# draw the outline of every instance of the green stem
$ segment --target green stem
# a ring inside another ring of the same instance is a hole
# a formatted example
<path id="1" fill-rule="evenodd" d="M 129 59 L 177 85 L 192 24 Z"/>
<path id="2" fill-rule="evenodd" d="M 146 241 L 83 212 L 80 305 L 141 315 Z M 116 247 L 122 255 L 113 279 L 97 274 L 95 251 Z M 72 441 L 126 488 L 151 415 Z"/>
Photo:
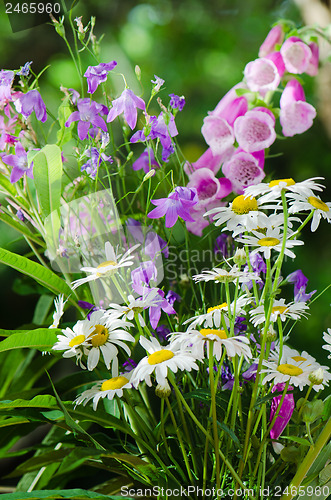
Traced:
<path id="1" fill-rule="evenodd" d="M 216 465 L 215 463 L 216 471 L 216 482 L 217 490 L 220 490 L 220 477 L 219 442 L 217 420 L 216 404 L 215 393 L 214 368 L 213 343 L 214 342 L 210 342 L 209 347 L 209 377 L 210 383 L 211 401 L 212 415 L 213 431 L 214 441 L 215 457 Z M 216 496 L 219 498 L 219 495 Z"/>

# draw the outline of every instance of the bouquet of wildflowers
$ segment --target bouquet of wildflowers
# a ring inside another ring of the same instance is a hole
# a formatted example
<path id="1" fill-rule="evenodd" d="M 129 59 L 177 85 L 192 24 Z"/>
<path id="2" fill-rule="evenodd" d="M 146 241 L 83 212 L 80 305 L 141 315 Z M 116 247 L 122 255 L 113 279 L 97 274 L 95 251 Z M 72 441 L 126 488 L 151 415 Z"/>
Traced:
<path id="1" fill-rule="evenodd" d="M 330 472 L 331 399 L 321 395 L 331 378 L 327 358 L 331 359 L 331 330 L 314 333 L 326 352 L 323 366 L 307 352 L 291 348 L 291 331 L 300 329 L 300 321 L 307 316 L 316 291 L 307 291 L 307 277 L 296 267 L 287 277 L 281 273 L 284 259 L 294 260 L 304 242 L 305 232 L 331 222 L 331 204 L 323 199 L 323 179 L 271 178 L 264 168 L 276 137 L 291 137 L 310 129 L 317 112 L 306 100 L 303 86 L 305 75 L 316 76 L 319 62 L 316 29 L 296 29 L 285 21 L 274 26 L 259 49 L 258 58 L 245 66 L 243 80 L 232 88 L 205 117 L 201 131 L 208 147 L 194 164 L 185 160 L 177 142 L 176 114 L 184 111 L 185 99 L 175 94 L 162 95 L 164 80 L 154 75 L 149 96 L 138 96 L 129 88 L 116 61 L 99 62 L 99 44 L 93 32 L 94 18 L 85 28 L 80 17 L 70 22 L 77 50 L 69 49 L 81 80 L 81 89 L 61 88 L 62 98 L 56 117 L 49 112 L 39 89 L 39 81 L 29 62 L 19 70 L 0 71 L 1 133 L 1 163 L 0 184 L 5 200 L 1 208 L 1 220 L 18 231 L 31 248 L 25 257 L 0 248 L 0 261 L 25 274 L 40 294 L 32 324 L 15 331 L 1 330 L 5 375 L 0 406 L 1 428 L 9 430 L 1 445 L 4 451 L 40 424 L 48 423 L 48 431 L 39 448 L 12 473 L 21 477 L 17 490 L 21 498 L 178 498 L 328 498 L 331 489 Z M 74 477 L 79 481 L 94 470 L 88 489 L 69 489 Z M 52 366 L 63 367 L 63 358 L 72 358 L 72 370 L 63 378 Z M 94 55 L 96 64 L 83 69 L 80 52 L 87 50 Z M 123 79 L 123 91 L 116 96 L 110 82 L 114 74 Z M 53 22 L 56 30 L 70 48 L 63 20 Z M 181 267 L 182 256 L 195 256 L 196 270 Z M 285 300 L 282 291 L 287 284 L 294 285 L 294 300 Z M 141 68 L 135 67 L 140 82 Z"/>

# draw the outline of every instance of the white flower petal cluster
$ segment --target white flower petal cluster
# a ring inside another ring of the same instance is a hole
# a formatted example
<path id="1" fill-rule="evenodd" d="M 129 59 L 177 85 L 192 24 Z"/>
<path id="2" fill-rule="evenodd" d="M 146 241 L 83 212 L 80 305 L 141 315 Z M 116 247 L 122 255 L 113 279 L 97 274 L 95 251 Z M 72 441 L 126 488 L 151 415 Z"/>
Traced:
<path id="1" fill-rule="evenodd" d="M 195 358 L 187 347 L 183 347 L 176 342 L 171 342 L 166 346 L 161 345 L 155 337 L 149 340 L 145 337 L 141 336 L 139 341 L 143 348 L 147 351 L 148 355 L 141 359 L 137 366 L 133 371 L 131 381 L 134 387 L 137 387 L 140 382 L 144 380 L 148 386 L 152 386 L 151 375 L 154 373 L 156 381 L 161 387 L 165 387 L 167 383 L 168 368 L 175 374 L 178 370 L 190 371 L 193 369 L 198 370 L 198 366 Z"/>
<path id="2" fill-rule="evenodd" d="M 266 233 L 259 232 L 255 230 L 252 230 L 253 236 L 247 235 L 237 239 L 237 241 L 251 246 L 256 247 L 252 250 L 251 255 L 259 252 L 263 254 L 265 259 L 270 259 L 271 255 L 271 250 L 274 250 L 278 252 L 281 252 L 284 236 L 277 227 L 273 229 L 267 229 Z M 285 248 L 284 253 L 292 258 L 296 257 L 294 253 L 289 249 L 295 246 L 303 245 L 305 243 L 300 240 L 288 239 L 295 233 L 288 231 L 287 238 L 285 242 Z"/>
<path id="3" fill-rule="evenodd" d="M 257 279 L 255 273 L 243 272 L 235 265 L 228 271 L 224 269 L 214 267 L 212 270 L 206 270 L 199 274 L 193 276 L 194 281 L 197 282 L 206 281 L 204 282 L 213 281 L 221 283 L 238 281 L 240 283 L 245 283 Z"/>
<path id="4" fill-rule="evenodd" d="M 130 378 L 131 372 L 125 374 L 113 377 L 109 379 L 105 379 L 97 382 L 92 388 L 85 391 L 78 396 L 74 402 L 75 403 L 75 407 L 81 403 L 84 407 L 90 400 L 93 400 L 93 410 L 96 411 L 98 403 L 100 399 L 107 398 L 111 401 L 115 396 L 119 397 L 123 397 L 123 390 L 132 388 L 132 383 L 131 385 Z"/>
<path id="5" fill-rule="evenodd" d="M 264 360 L 263 363 L 264 368 L 262 368 L 261 372 L 266 374 L 263 379 L 263 384 L 273 381 L 274 385 L 282 383 L 289 381 L 290 385 L 298 386 L 301 391 L 305 385 L 310 385 L 309 376 L 311 370 L 310 367 L 311 366 L 308 361 L 304 362 L 300 361 L 298 362 L 292 359 L 291 358 L 290 362 L 280 363 L 279 365 L 277 361 L 270 361 Z"/>
<path id="6" fill-rule="evenodd" d="M 262 195 L 259 199 L 260 203 L 264 203 L 277 200 L 281 197 L 281 192 L 283 189 L 287 192 L 299 194 L 303 196 L 312 196 L 314 191 L 322 191 L 325 186 L 322 185 L 315 182 L 317 180 L 325 180 L 321 177 L 316 177 L 300 182 L 296 182 L 291 178 L 274 180 L 268 183 L 261 183 L 247 187 L 244 191 L 244 197 L 254 197 Z"/>
<path id="7" fill-rule="evenodd" d="M 291 302 L 287 304 L 285 303 L 285 299 L 274 300 L 270 318 L 271 323 L 277 321 L 278 317 L 280 318 L 282 322 L 289 318 L 296 320 L 303 316 L 306 317 L 305 311 L 306 311 L 310 308 L 303 302 Z M 258 326 L 266 321 L 266 315 L 263 301 L 261 305 L 249 311 L 253 325 Z"/>
<path id="8" fill-rule="evenodd" d="M 330 352 L 330 355 L 328 355 L 328 359 L 331 359 L 331 328 L 329 328 L 328 327 L 327 332 L 323 332 L 323 340 L 327 343 L 321 347 Z"/>
<path id="9" fill-rule="evenodd" d="M 326 202 L 322 201 L 320 197 L 312 196 L 305 197 L 298 195 L 292 195 L 291 198 L 289 210 L 289 213 L 299 213 L 303 211 L 313 211 L 313 214 L 311 226 L 311 231 L 314 232 L 316 231 L 322 218 L 326 219 L 331 224 L 331 202 Z"/>

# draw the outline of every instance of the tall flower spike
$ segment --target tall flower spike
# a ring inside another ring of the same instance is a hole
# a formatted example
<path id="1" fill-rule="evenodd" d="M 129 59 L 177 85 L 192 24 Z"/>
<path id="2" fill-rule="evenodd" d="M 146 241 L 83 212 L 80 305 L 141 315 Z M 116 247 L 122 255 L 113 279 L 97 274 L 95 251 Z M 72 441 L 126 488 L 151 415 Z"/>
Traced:
<path id="1" fill-rule="evenodd" d="M 135 128 L 137 120 L 137 108 L 143 110 L 147 109 L 145 103 L 140 97 L 138 97 L 134 94 L 132 90 L 126 88 L 122 93 L 120 97 L 112 101 L 112 106 L 107 117 L 107 122 L 112 122 L 118 116 L 124 112 L 124 117 L 131 130 Z"/>

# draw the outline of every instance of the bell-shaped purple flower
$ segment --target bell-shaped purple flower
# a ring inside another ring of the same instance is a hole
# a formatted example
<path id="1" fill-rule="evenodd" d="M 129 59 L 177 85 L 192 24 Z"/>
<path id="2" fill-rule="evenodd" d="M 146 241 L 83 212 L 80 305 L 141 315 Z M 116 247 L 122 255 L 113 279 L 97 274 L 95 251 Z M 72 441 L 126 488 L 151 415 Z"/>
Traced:
<path id="1" fill-rule="evenodd" d="M 152 168 L 159 168 L 159 165 L 155 159 L 154 153 L 152 148 L 151 147 L 147 147 L 137 160 L 132 164 L 132 169 L 136 171 L 139 170 L 143 169 L 145 173 L 148 173 L 151 169 Z"/>
<path id="2" fill-rule="evenodd" d="M 284 37 L 284 33 L 283 29 L 281 25 L 275 25 L 269 32 L 267 36 L 264 41 L 260 47 L 258 55 L 260 56 L 258 57 L 264 57 L 271 53 L 275 51 L 276 45 L 281 45 L 283 41 Z"/>
<path id="3" fill-rule="evenodd" d="M 65 124 L 66 127 L 69 127 L 73 122 L 78 121 L 77 130 L 78 136 L 80 140 L 87 139 L 90 128 L 93 127 L 101 128 L 105 132 L 107 132 L 107 127 L 104 121 L 99 114 L 104 114 L 108 111 L 106 107 L 94 101 L 91 101 L 88 97 L 83 99 L 78 99 L 77 104 L 78 111 L 74 111 L 69 117 Z"/>
<path id="4" fill-rule="evenodd" d="M 240 148 L 250 153 L 256 152 L 268 148 L 276 140 L 275 125 L 275 117 L 269 109 L 262 107 L 258 107 L 249 111 L 243 116 L 237 118 L 234 124 L 234 128 L 235 136 Z"/>
<path id="5" fill-rule="evenodd" d="M 297 74 L 301 74 L 305 72 L 309 65 L 312 58 L 312 52 L 309 46 L 305 43 L 298 37 L 292 36 L 287 39 L 283 44 L 280 50 L 281 54 L 283 58 L 286 69 L 289 73 Z"/>
<path id="6" fill-rule="evenodd" d="M 165 215 L 165 226 L 168 228 L 174 226 L 179 216 L 185 221 L 193 221 L 190 212 L 191 208 L 199 202 L 196 189 L 178 186 L 168 197 L 151 201 L 157 208 L 153 209 L 147 216 L 154 219 L 159 218 Z"/>
<path id="7" fill-rule="evenodd" d="M 139 267 L 131 271 L 132 286 L 133 290 L 140 295 L 143 295 L 145 288 L 153 286 L 157 283 L 157 269 L 153 261 L 144 261 Z"/>
<path id="8" fill-rule="evenodd" d="M 15 106 L 17 111 L 22 114 L 24 118 L 29 117 L 32 113 L 34 111 L 37 119 L 44 123 L 47 119 L 46 106 L 40 94 L 37 90 L 33 89 L 22 95 L 15 101 Z"/>
<path id="9" fill-rule="evenodd" d="M 101 63 L 96 66 L 89 66 L 86 71 L 84 75 L 87 79 L 88 89 L 88 93 L 93 94 L 101 83 L 105 82 L 107 79 L 108 73 L 117 65 L 117 61 L 112 61 L 108 63 Z"/>
<path id="10" fill-rule="evenodd" d="M 294 397 L 292 392 L 288 392 L 285 396 L 277 417 L 271 430 L 270 431 L 270 438 L 277 440 L 286 427 L 292 416 L 295 406 Z M 282 395 L 278 395 L 273 398 L 271 402 L 270 418 L 270 422 L 272 421 L 281 401 Z M 279 391 L 283 391 L 285 387 L 285 383 L 281 383 L 274 386 L 271 390 L 272 392 Z M 293 391 L 293 387 L 289 386 L 287 391 Z"/>
<path id="11" fill-rule="evenodd" d="M 143 110 L 147 109 L 145 103 L 140 97 L 138 97 L 134 94 L 132 90 L 126 88 L 122 93 L 120 97 L 112 101 L 112 106 L 107 117 L 107 122 L 112 122 L 118 116 L 123 113 L 125 119 L 132 131 L 135 128 L 137 120 L 137 108 Z"/>
<path id="12" fill-rule="evenodd" d="M 296 79 L 292 79 L 287 84 L 282 94 L 280 101 L 280 121 L 282 128 L 283 135 L 287 137 L 291 137 L 297 134 L 301 134 L 307 130 L 312 126 L 314 118 L 316 117 L 316 110 L 312 105 L 306 102 L 304 91 L 302 86 Z"/>
<path id="13" fill-rule="evenodd" d="M 28 177 L 33 178 L 33 161 L 28 168 L 28 164 L 27 153 L 22 145 L 18 142 L 15 147 L 15 155 L 12 154 L 8 155 L 2 155 L 1 160 L 6 164 L 13 167 L 10 178 L 10 182 L 13 183 L 17 182 L 22 176 L 26 173 Z"/>
<path id="14" fill-rule="evenodd" d="M 149 315 L 150 323 L 153 329 L 156 329 L 161 316 L 162 309 L 166 314 L 176 314 L 176 311 L 164 296 L 166 294 L 161 290 L 156 288 L 152 288 L 149 290 L 153 293 L 157 289 L 157 294 L 153 301 L 152 305 L 149 308 Z"/>
<path id="15" fill-rule="evenodd" d="M 262 181 L 265 176 L 263 169 L 264 163 L 264 150 L 253 153 L 248 153 L 239 148 L 238 149 L 227 162 L 225 162 L 222 168 L 223 175 L 231 181 L 233 191 L 239 194 L 243 194 L 245 188 L 258 183 Z"/>
<path id="16" fill-rule="evenodd" d="M 303 273 L 300 269 L 297 270 L 287 276 L 286 281 L 294 284 L 294 301 L 297 302 L 310 300 L 311 296 L 316 292 L 316 290 L 306 294 L 306 290 L 308 279 Z"/>

